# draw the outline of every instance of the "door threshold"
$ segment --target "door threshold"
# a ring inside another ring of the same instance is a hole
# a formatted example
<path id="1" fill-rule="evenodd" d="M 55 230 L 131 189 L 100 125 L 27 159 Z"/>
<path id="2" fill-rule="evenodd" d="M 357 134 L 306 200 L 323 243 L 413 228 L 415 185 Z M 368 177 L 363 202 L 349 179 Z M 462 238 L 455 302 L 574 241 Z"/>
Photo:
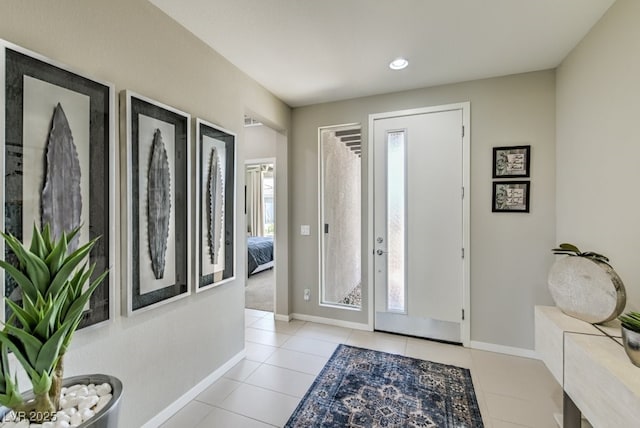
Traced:
<path id="1" fill-rule="evenodd" d="M 424 337 L 413 335 L 382 330 L 376 329 L 374 327 L 374 332 L 379 332 L 399 336 L 410 338 L 425 340 L 445 344 L 459 346 L 463 347 L 463 344 L 459 342 L 450 341 L 432 338 Z"/>

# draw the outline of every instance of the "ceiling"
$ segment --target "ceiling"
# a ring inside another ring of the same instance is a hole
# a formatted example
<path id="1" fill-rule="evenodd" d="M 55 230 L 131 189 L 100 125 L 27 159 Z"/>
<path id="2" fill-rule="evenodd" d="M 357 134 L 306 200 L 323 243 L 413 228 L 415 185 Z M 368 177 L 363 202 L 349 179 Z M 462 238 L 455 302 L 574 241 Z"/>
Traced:
<path id="1" fill-rule="evenodd" d="M 588 32 L 615 0 L 149 0 L 247 74 L 292 107 L 524 72 L 555 68 Z M 409 67 L 400 71 L 389 70 L 388 63 L 399 55 L 409 59 Z"/>

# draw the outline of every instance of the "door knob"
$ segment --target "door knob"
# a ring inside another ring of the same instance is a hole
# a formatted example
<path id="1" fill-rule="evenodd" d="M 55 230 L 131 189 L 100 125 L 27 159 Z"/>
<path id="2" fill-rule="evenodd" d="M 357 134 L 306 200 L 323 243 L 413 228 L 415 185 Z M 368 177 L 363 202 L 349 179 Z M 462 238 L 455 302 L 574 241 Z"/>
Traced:
<path id="1" fill-rule="evenodd" d="M 385 251 L 381 249 L 377 249 L 379 250 L 376 250 L 376 254 L 378 255 L 382 255 L 388 253 L 388 251 Z"/>

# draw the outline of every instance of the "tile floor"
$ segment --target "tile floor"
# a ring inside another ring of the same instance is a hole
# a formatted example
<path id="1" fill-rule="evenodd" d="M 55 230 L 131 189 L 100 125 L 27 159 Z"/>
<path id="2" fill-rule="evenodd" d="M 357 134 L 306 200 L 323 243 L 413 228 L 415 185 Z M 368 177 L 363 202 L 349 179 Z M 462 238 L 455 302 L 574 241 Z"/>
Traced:
<path id="1" fill-rule="evenodd" d="M 367 332 L 295 320 L 288 323 L 274 320 L 271 313 L 247 309 L 245 313 L 246 335 L 246 358 L 231 369 L 220 379 L 165 423 L 161 428 L 262 427 L 283 426 L 338 344 L 342 343 L 470 368 L 484 424 L 488 428 L 557 428 L 552 413 L 558 413 L 561 407 L 562 391 L 541 361 L 470 349 L 423 340 L 381 333 Z"/>

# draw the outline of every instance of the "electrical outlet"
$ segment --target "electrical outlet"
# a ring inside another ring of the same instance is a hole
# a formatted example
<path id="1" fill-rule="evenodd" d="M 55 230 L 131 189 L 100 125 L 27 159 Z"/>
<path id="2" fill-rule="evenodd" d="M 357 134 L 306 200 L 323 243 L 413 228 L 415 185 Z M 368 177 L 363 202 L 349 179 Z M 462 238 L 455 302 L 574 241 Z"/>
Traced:
<path id="1" fill-rule="evenodd" d="M 301 225 L 301 235 L 307 236 L 310 235 L 310 225 Z"/>
<path id="2" fill-rule="evenodd" d="M 304 299 L 305 301 L 309 301 L 310 299 L 310 289 L 305 289 L 304 292 Z"/>

